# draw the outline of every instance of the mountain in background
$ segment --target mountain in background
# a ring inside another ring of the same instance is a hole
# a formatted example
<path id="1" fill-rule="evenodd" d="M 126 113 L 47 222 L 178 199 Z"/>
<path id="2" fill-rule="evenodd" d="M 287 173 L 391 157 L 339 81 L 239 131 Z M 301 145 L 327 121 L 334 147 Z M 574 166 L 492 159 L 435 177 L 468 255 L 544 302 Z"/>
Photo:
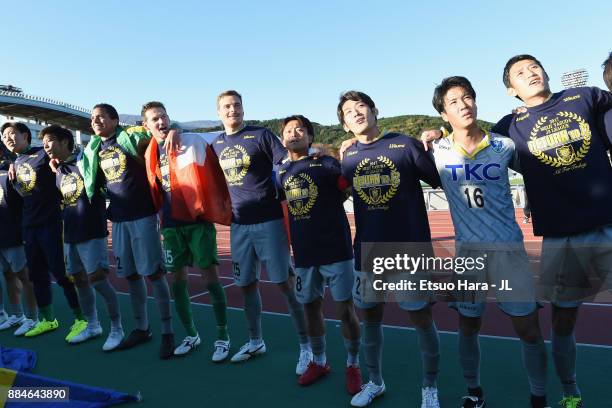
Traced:
<path id="1" fill-rule="evenodd" d="M 450 126 L 443 121 L 440 116 L 414 115 L 404 115 L 377 119 L 380 131 L 397 132 L 419 138 L 423 130 L 434 129 L 438 129 L 442 126 L 446 126 L 450 131 Z M 337 148 L 343 140 L 347 139 L 349 136 L 340 125 L 322 125 L 317 123 L 313 123 L 315 130 L 315 143 L 326 145 L 333 148 Z M 206 120 L 198 120 L 200 121 L 177 122 L 182 129 L 198 132 L 210 132 L 223 130 L 222 126 L 220 121 Z M 259 126 L 268 128 L 278 135 L 282 119 L 272 119 L 270 120 L 250 120 L 245 122 L 250 125 Z M 140 124 L 141 119 L 139 115 L 134 115 L 120 114 L 120 121 L 130 124 Z M 492 123 L 479 120 L 478 123 L 482 129 L 489 131 L 493 125 Z"/>
<path id="2" fill-rule="evenodd" d="M 182 128 L 188 130 L 193 130 L 203 128 L 208 128 L 212 127 L 221 126 L 221 122 L 217 120 L 201 120 L 197 121 L 179 122 L 178 122 L 181 127 Z"/>
<path id="3" fill-rule="evenodd" d="M 209 128 L 221 125 L 221 122 L 217 120 L 200 120 L 196 121 L 177 122 L 182 129 L 191 130 L 205 128 Z M 141 115 L 120 114 L 119 117 L 121 122 L 133 125 L 141 124 Z"/>
<path id="4" fill-rule="evenodd" d="M 438 129 L 443 126 L 450 130 L 450 125 L 446 124 L 439 116 L 434 117 L 425 115 L 403 115 L 399 116 L 378 119 L 378 124 L 381 131 L 392 132 L 397 132 L 419 138 L 423 130 L 434 129 Z M 349 136 L 340 125 L 322 125 L 317 123 L 313 123 L 315 130 L 315 137 L 314 142 L 337 148 L 343 140 L 349 138 Z M 250 125 L 266 127 L 278 135 L 282 119 L 271 119 L 273 120 L 253 121 L 245 121 Z M 198 132 L 207 132 L 223 130 L 221 124 L 210 127 L 206 127 L 189 129 Z M 478 120 L 478 124 L 483 129 L 489 131 L 493 125 L 492 123 Z"/>

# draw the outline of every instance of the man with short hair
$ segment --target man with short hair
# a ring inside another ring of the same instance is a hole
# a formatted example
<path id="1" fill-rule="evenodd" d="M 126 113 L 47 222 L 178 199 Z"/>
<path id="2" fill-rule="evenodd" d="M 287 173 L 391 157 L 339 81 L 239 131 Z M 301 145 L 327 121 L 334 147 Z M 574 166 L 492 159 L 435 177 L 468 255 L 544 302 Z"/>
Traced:
<path id="1" fill-rule="evenodd" d="M 110 203 L 106 215 L 112 222 L 112 247 L 116 262 L 117 275 L 128 280 L 130 297 L 136 328 L 115 348 L 119 350 L 128 349 L 152 339 L 147 312 L 147 288 L 143 277 L 147 277 L 153 289 L 153 294 L 159 311 L 162 335 L 159 353 L 160 359 L 167 359 L 174 356 L 174 340 L 170 302 L 170 292 L 163 267 L 161 245 L 156 212 L 149 189 L 143 155 L 150 138 L 143 127 L 124 128 L 119 126 L 119 115 L 113 106 L 102 103 L 93 107 L 91 118 L 91 124 L 95 134 L 85 149 L 82 162 L 85 189 L 89 198 L 93 197 L 96 187 L 98 177 L 102 178 Z"/>
<path id="2" fill-rule="evenodd" d="M 55 186 L 55 177 L 49 165 L 49 159 L 42 147 L 31 147 L 31 132 L 25 124 L 17 122 L 6 122 L 0 129 L 4 143 L 10 151 L 17 154 L 14 166 L 16 175 L 13 184 L 15 189 L 23 199 L 23 211 L 22 220 L 24 245 L 29 273 L 40 314 L 42 318 L 32 329 L 25 333 L 25 337 L 33 337 L 57 329 L 59 325 L 53 308 L 50 272 L 62 289 L 70 307 L 74 313 L 75 321 L 66 337 L 67 342 L 85 329 L 87 325 L 79 305 L 78 298 L 74 285 L 66 275 L 62 244 L 62 228 L 60 206 L 61 196 Z"/>
<path id="3" fill-rule="evenodd" d="M 608 89 L 612 91 L 612 52 L 610 52 L 607 59 L 603 62 L 602 67 L 604 68 L 603 73 L 603 79 Z"/>
<path id="4" fill-rule="evenodd" d="M 474 282 L 491 284 L 499 306 L 511 319 L 515 330 L 521 341 L 522 354 L 534 401 L 545 396 L 546 376 L 546 351 L 540 330 L 533 278 L 523 243 L 523 235 L 516 221 L 508 176 L 509 167 L 519 172 L 515 146 L 511 139 L 484 131 L 477 124 L 476 93 L 468 79 L 459 76 L 447 77 L 434 89 L 433 106 L 451 126 L 453 131 L 449 136 L 434 143 L 432 149 L 435 160 L 449 206 L 455 230 L 456 258 L 485 259 L 485 269 L 479 272 L 475 270 L 456 276 L 458 280 L 472 278 Z M 459 292 L 459 301 L 448 304 L 459 312 L 458 350 L 460 362 L 468 389 L 468 395 L 462 399 L 462 408 L 482 408 L 486 405 L 480 381 L 480 354 L 479 335 L 487 290 L 483 290 L 468 302 L 464 297 L 470 297 L 471 293 Z M 512 291 L 500 289 L 505 279 Z"/>
<path id="5" fill-rule="evenodd" d="M 277 175 L 279 184 L 284 191 L 287 201 L 296 276 L 295 290 L 297 299 L 305 306 L 309 338 L 313 353 L 313 360 L 298 380 L 299 385 L 309 385 L 331 372 L 326 356 L 325 326 L 322 309 L 322 303 L 326 281 L 336 305 L 336 310 L 342 324 L 342 335 L 347 352 L 346 373 L 346 389 L 352 396 L 360 391 L 362 382 L 358 356 L 360 337 L 359 321 L 356 315 L 352 300 L 352 288 L 354 277 L 354 266 L 350 230 L 343 204 L 349 184 L 343 179 L 339 162 L 330 156 L 315 157 L 308 154 L 314 138 L 314 127 L 308 119 L 300 114 L 284 118 L 281 127 L 282 142 L 289 152 L 289 159 L 278 168 Z"/>
<path id="6" fill-rule="evenodd" d="M 181 200 L 179 186 L 183 183 L 200 190 L 193 180 L 182 180 L 187 174 L 176 171 L 176 162 L 183 162 L 182 166 L 186 165 L 186 157 L 197 152 L 206 152 L 208 145 L 199 135 L 181 134 L 182 147 L 190 149 L 174 155 L 167 150 L 166 140 L 170 131 L 170 119 L 163 104 L 155 101 L 144 104 L 141 113 L 144 126 L 153 136 L 146 154 L 149 182 L 154 192 L 154 201 L 158 196 L 161 201 L 161 231 L 163 238 L 162 242 L 165 268 L 174 275 L 173 289 L 175 309 L 187 333 L 186 337 L 174 351 L 174 355 L 183 355 L 188 353 L 200 344 L 201 340 L 193 319 L 188 290 L 188 279 L 187 266 L 193 266 L 200 274 L 210 295 L 217 326 L 217 339 L 214 344 L 212 362 L 221 362 L 227 358 L 230 346 L 230 339 L 227 331 L 226 300 L 225 292 L 219 281 L 216 239 L 216 230 L 214 224 L 203 219 L 182 219 L 173 211 Z M 228 192 L 224 191 L 227 198 L 227 214 L 231 214 Z M 220 174 L 222 186 L 226 191 L 225 182 Z M 214 157 L 205 157 L 204 160 L 214 160 Z M 208 156 L 214 156 L 211 149 Z M 187 205 L 194 206 L 192 201 Z"/>
<path id="7" fill-rule="evenodd" d="M 0 225 L 2 225 L 2 232 L 0 236 L 0 272 L 4 275 L 7 286 L 9 305 L 8 315 L 5 311 L 2 297 L 0 294 L 0 305 L 2 312 L 0 330 L 5 330 L 16 327 L 15 335 L 19 336 L 24 334 L 35 326 L 38 320 L 38 313 L 32 284 L 29 278 L 22 236 L 22 213 L 23 201 L 10 182 L 8 172 L 11 160 L 1 156 L 0 162 Z M 24 314 L 21 297 L 22 292 L 25 299 L 26 309 Z"/>
<path id="8" fill-rule="evenodd" d="M 270 280 L 277 285 L 286 300 L 290 314 L 299 336 L 300 354 L 295 374 L 302 375 L 313 357 L 308 340 L 303 306 L 297 301 L 294 290 L 289 282 L 290 263 L 289 244 L 283 221 L 283 212 L 272 174 L 273 166 L 279 164 L 286 156 L 286 151 L 276 136 L 266 128 L 245 125 L 242 98 L 238 92 L 231 90 L 221 93 L 217 98 L 217 111 L 225 130 L 214 140 L 212 145 L 218 157 L 228 185 L 232 203 L 231 252 L 235 284 L 241 288 L 244 298 L 244 306 L 250 339 L 231 359 L 232 362 L 242 362 L 267 352 L 261 329 L 262 304 L 258 284 L 261 264 L 265 265 Z"/>
<path id="9" fill-rule="evenodd" d="M 43 142 L 43 148 L 51 160 L 56 161 L 56 184 L 63 197 L 64 250 L 67 272 L 74 280 L 84 314 L 87 320 L 87 328 L 68 342 L 72 344 L 80 343 L 101 335 L 103 331 L 98 318 L 94 289 L 102 296 L 106 304 L 112 328 L 103 346 L 103 351 L 110 351 L 116 348 L 124 337 L 116 291 L 107 279 L 109 269 L 108 256 L 106 212 L 106 203 L 102 192 L 100 179 L 91 201 L 87 196 L 80 170 L 82 151 L 74 151 L 74 137 L 70 131 L 57 125 L 51 125 L 41 130 L 39 137 Z"/>
<path id="10" fill-rule="evenodd" d="M 372 99 L 363 92 L 350 91 L 341 95 L 337 110 L 338 118 L 345 131 L 354 133 L 357 143 L 347 149 L 342 162 L 342 175 L 352 185 L 355 211 L 356 233 L 354 243 L 356 278 L 353 295 L 356 306 L 364 311 L 365 322 L 362 346 L 368 368 L 370 380 L 352 400 L 351 405 L 359 407 L 367 406 L 386 390 L 382 376 L 383 331 L 382 326 L 386 297 L 363 295 L 375 291 L 372 287 L 372 271 L 362 270 L 370 254 L 362 253 L 362 243 L 415 243 L 432 254 L 430 230 L 420 180 L 424 181 L 433 187 L 440 186 L 440 180 L 433 161 L 425 152 L 417 140 L 398 133 L 381 133 L 377 124 L 378 111 Z M 402 301 L 398 301 L 400 307 L 408 312 L 415 327 L 419 341 L 423 366 L 422 408 L 439 408 L 437 381 L 439 365 L 439 341 L 437 329 L 431 314 L 431 293 L 424 291 L 414 292 Z"/>
<path id="11" fill-rule="evenodd" d="M 508 60 L 504 68 L 503 78 L 508 94 L 521 100 L 527 106 L 526 113 L 505 116 L 492 130 L 509 135 L 516 144 L 527 193 L 530 201 L 534 234 L 543 236 L 541 268 L 544 282 L 554 291 L 550 295 L 553 308 L 552 318 L 553 326 L 552 338 L 553 360 L 563 387 L 563 398 L 560 404 L 565 408 L 582 407 L 582 398 L 576 382 L 576 343 L 574 331 L 578 311 L 583 293 L 576 283 L 586 272 L 585 265 L 591 264 L 603 280 L 612 268 L 612 214 L 609 210 L 612 205 L 612 190 L 609 186 L 612 173 L 604 139 L 597 126 L 597 118 L 612 107 L 612 94 L 596 88 L 580 87 L 552 93 L 549 86 L 549 78 L 541 63 L 532 55 L 518 55 Z M 577 263 L 570 261 L 579 248 Z"/>
<path id="12" fill-rule="evenodd" d="M 560 405 L 565 408 L 582 408 L 582 398 L 576 382 L 576 342 L 574 332 L 579 307 L 587 293 L 584 281 L 590 264 L 602 282 L 610 279 L 612 266 L 612 212 L 608 211 L 612 204 L 612 189 L 608 186 L 612 175 L 612 168 L 606 151 L 609 145 L 601 130 L 601 117 L 612 108 L 612 94 L 593 87 L 577 87 L 554 93 L 550 91 L 548 75 L 539 61 L 531 55 L 523 54 L 508 59 L 503 71 L 503 81 L 509 96 L 516 97 L 526 105 L 525 111 L 505 116 L 491 129 L 495 133 L 508 136 L 514 141 L 530 203 L 534 235 L 543 237 L 541 260 L 541 281 L 547 290 L 552 306 L 552 348 L 555 367 L 563 388 L 563 395 Z M 422 134 L 423 143 L 441 136 L 440 131 L 427 131 Z M 536 406 L 546 406 L 546 399 L 541 397 Z"/>

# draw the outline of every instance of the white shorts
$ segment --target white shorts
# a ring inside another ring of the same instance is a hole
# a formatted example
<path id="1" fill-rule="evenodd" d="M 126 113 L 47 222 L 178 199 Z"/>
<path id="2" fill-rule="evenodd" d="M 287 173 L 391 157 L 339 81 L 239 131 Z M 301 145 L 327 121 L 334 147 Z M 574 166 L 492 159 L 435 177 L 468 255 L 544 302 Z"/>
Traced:
<path id="1" fill-rule="evenodd" d="M 117 263 L 116 269 L 118 277 L 127 277 L 137 273 L 142 276 L 148 276 L 153 274 L 163 268 L 161 243 L 156 214 L 136 220 L 120 222 L 114 222 L 112 226 L 112 246 L 114 255 Z"/>
<path id="2" fill-rule="evenodd" d="M 511 316 L 527 316 L 537 309 L 534 278 L 526 252 L 520 243 L 520 248 L 488 250 L 484 249 L 458 249 L 456 256 L 467 258 L 484 258 L 484 269 L 471 270 L 463 275 L 454 274 L 454 281 L 461 280 L 468 280 L 477 283 L 487 283 L 488 290 L 456 290 L 452 293 L 458 301 L 450 302 L 448 306 L 455 309 L 465 317 L 480 317 L 485 308 L 487 294 L 494 296 L 501 310 Z"/>
<path id="3" fill-rule="evenodd" d="M 9 272 L 17 273 L 24 269 L 26 265 L 25 251 L 23 246 L 14 246 L 16 247 L 4 248 L 0 249 L 0 273 L 3 274 Z"/>
<path id="4" fill-rule="evenodd" d="M 324 296 L 324 287 L 326 283 L 329 288 L 334 301 L 341 302 L 351 299 L 354 279 L 354 260 L 352 259 L 326 265 L 304 268 L 295 267 L 295 291 L 297 300 L 301 303 L 306 304 Z"/>
<path id="5" fill-rule="evenodd" d="M 353 298 L 355 306 L 361 309 L 369 309 L 374 307 L 381 303 L 386 303 L 389 299 L 389 295 L 392 294 L 394 299 L 398 304 L 401 309 L 408 311 L 418 311 L 423 309 L 435 302 L 434 293 L 428 290 L 378 290 L 381 281 L 389 282 L 383 278 L 383 275 L 359 271 L 355 271 L 355 279 L 353 287 Z M 402 277 L 407 277 L 409 281 L 415 282 L 418 286 L 418 281 L 428 279 L 427 275 L 415 274 L 416 275 L 403 274 L 399 274 L 391 277 L 396 283 L 400 281 Z"/>
<path id="6" fill-rule="evenodd" d="M 100 269 L 109 270 L 107 241 L 106 237 L 89 240 L 81 243 L 72 244 L 64 243 L 64 252 L 66 260 L 66 270 L 67 274 L 72 275 L 84 271 L 89 275 Z"/>
<path id="7" fill-rule="evenodd" d="M 542 245 L 541 272 L 540 286 L 543 292 L 543 296 L 559 307 L 571 308 L 578 307 L 584 300 L 594 296 L 601 291 L 612 288 L 612 226 L 610 225 L 573 235 L 562 237 L 544 237 Z"/>
<path id="8" fill-rule="evenodd" d="M 260 278 L 261 264 L 265 266 L 270 281 L 274 283 L 282 283 L 288 280 L 291 264 L 289 250 L 289 244 L 283 220 L 281 219 L 255 224 L 231 224 L 230 242 L 234 281 L 237 286 L 242 287 L 247 286 Z"/>

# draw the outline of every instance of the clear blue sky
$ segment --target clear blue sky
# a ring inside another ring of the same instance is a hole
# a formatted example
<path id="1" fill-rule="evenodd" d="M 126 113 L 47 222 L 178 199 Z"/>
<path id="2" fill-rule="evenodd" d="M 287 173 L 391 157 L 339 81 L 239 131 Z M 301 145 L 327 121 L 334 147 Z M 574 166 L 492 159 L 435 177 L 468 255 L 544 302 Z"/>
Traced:
<path id="1" fill-rule="evenodd" d="M 500 77 L 507 58 L 519 53 L 530 53 L 539 58 L 550 75 L 553 90 L 561 88 L 560 79 L 563 72 L 584 67 L 590 72 L 589 85 L 603 87 L 601 63 L 612 49 L 612 1 L 394 1 L 212 1 L 74 1 L 10 1 L 3 1 L 3 15 L 0 25 L 2 36 L 0 83 L 18 85 L 27 93 L 54 98 L 88 108 L 101 101 L 113 103 L 121 113 L 138 114 L 144 101 L 162 100 L 173 120 L 216 119 L 215 96 L 228 87 L 243 93 L 246 119 L 269 119 L 299 112 L 322 124 L 336 123 L 335 109 L 340 92 L 355 88 L 372 95 L 383 117 L 407 114 L 437 115 L 431 105 L 432 88 L 447 75 L 467 75 L 478 93 L 479 117 L 493 122 L 516 105 L 506 94 Z"/>

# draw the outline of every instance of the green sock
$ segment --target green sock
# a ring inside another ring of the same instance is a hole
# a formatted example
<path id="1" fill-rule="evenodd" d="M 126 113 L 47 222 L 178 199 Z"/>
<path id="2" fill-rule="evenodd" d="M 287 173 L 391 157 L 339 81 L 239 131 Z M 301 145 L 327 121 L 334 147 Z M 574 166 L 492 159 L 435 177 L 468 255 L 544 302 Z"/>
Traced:
<path id="1" fill-rule="evenodd" d="M 209 283 L 207 287 L 211 297 L 213 309 L 217 323 L 218 339 L 221 340 L 229 340 L 227 329 L 227 303 L 224 289 L 219 282 Z"/>
<path id="2" fill-rule="evenodd" d="M 52 321 L 55 320 L 55 316 L 54 311 L 52 304 L 49 305 L 44 307 L 40 307 L 39 310 L 40 315 L 42 315 L 43 319 L 48 321 Z"/>
<path id="3" fill-rule="evenodd" d="M 187 286 L 187 282 L 179 281 L 174 281 L 173 286 L 174 298 L 176 311 L 188 335 L 192 337 L 197 335 L 197 333 L 193 320 L 189 296 Z"/>
<path id="4" fill-rule="evenodd" d="M 80 320 L 86 320 L 80 307 L 73 309 L 72 310 L 75 317 L 75 319 Z"/>

